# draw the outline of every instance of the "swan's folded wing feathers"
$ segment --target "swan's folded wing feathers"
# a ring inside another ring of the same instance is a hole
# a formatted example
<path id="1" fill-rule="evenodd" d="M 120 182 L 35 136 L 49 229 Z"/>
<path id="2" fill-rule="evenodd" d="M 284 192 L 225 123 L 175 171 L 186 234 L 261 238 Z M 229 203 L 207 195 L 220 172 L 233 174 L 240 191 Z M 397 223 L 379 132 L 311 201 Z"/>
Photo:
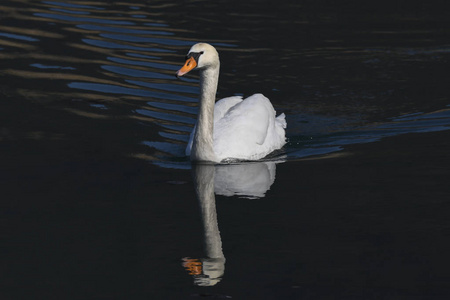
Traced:
<path id="1" fill-rule="evenodd" d="M 270 101 L 264 96 L 261 94 L 255 94 L 243 100 L 242 106 L 242 110 L 245 111 L 245 122 L 244 120 L 245 125 L 248 129 L 248 133 L 251 134 L 250 140 L 254 139 L 257 144 L 262 145 L 266 139 L 270 122 L 270 115 L 275 113 L 271 107 Z"/>
<path id="2" fill-rule="evenodd" d="M 217 120 L 221 119 L 229 110 L 237 104 L 243 101 L 243 100 L 242 96 L 231 96 L 233 97 L 229 97 L 218 100 L 215 104 L 214 109 L 214 121 L 217 122 Z"/>
<path id="3" fill-rule="evenodd" d="M 256 144 L 262 145 L 266 139 L 270 121 L 269 115 L 276 112 L 271 112 L 266 102 L 270 100 L 259 94 L 256 94 L 231 107 L 222 118 L 215 123 L 214 133 L 215 149 L 220 154 L 228 153 L 232 157 L 239 157 L 239 152 L 245 153 L 250 151 L 254 148 Z"/>

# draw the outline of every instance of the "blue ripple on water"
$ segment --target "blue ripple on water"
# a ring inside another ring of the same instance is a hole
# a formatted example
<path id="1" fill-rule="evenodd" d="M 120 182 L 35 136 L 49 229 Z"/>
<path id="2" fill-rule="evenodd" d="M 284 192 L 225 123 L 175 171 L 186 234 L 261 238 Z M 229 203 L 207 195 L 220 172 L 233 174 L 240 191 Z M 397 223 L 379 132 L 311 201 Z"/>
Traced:
<path id="1" fill-rule="evenodd" d="M 187 102 L 196 102 L 197 100 L 198 99 L 194 98 L 182 96 L 171 94 L 159 92 L 152 92 L 160 96 L 156 98 L 164 99 L 177 100 Z M 148 87 L 153 89 L 154 88 L 155 84 L 147 83 L 148 82 L 137 81 L 127 80 L 126 82 L 140 86 Z"/>
<path id="2" fill-rule="evenodd" d="M 162 63 L 147 62 L 141 61 L 131 60 L 113 57 L 108 57 L 107 59 L 114 62 L 122 64 L 131 65 L 145 66 L 160 69 L 175 71 L 179 69 L 179 66 L 178 66 Z M 176 77 L 171 77 L 174 78 Z"/>
<path id="3" fill-rule="evenodd" d="M 130 29 L 132 28 L 115 27 L 105 26 L 89 24 L 82 24 L 75 26 L 82 29 L 98 31 L 114 32 L 118 33 L 133 34 L 144 34 L 163 35 L 173 35 L 173 33 L 164 31 L 148 30 Z"/>
<path id="4" fill-rule="evenodd" d="M 301 157 L 313 155 L 317 155 L 334 152 L 341 150 L 343 146 L 353 144 L 358 144 L 378 141 L 384 138 L 411 133 L 420 133 L 446 130 L 450 130 L 450 110 L 446 109 L 426 114 L 420 113 L 415 113 L 392 118 L 393 122 L 388 122 L 371 126 L 367 126 L 353 130 L 318 136 L 313 139 L 301 142 L 302 149 L 296 151 L 294 142 L 288 143 L 287 152 L 290 157 Z"/>
<path id="5" fill-rule="evenodd" d="M 42 69 L 59 69 L 72 70 L 76 70 L 76 68 L 72 67 L 53 66 L 43 65 L 44 64 L 34 63 L 36 64 L 31 64 L 30 66 Z"/>
<path id="6" fill-rule="evenodd" d="M 129 45 L 124 45 L 100 40 L 88 39 L 82 39 L 83 42 L 87 44 L 92 45 L 103 48 L 114 49 L 119 49 L 136 50 L 141 51 L 160 52 L 176 52 L 174 51 L 157 48 L 138 47 Z"/>
<path id="7" fill-rule="evenodd" d="M 172 104 L 161 102 L 147 102 L 147 104 L 153 107 L 164 109 L 172 111 L 178 111 L 192 114 L 196 115 L 198 112 L 198 107 L 185 106 L 185 105 Z"/>
<path id="8" fill-rule="evenodd" d="M 174 39 L 155 38 L 149 37 L 145 37 L 129 35 L 115 34 L 100 34 L 101 37 L 117 40 L 129 42 L 148 43 L 152 43 L 165 45 L 178 46 L 185 46 L 192 45 L 191 41 L 178 40 Z"/>
<path id="9" fill-rule="evenodd" d="M 392 118 L 393 121 L 397 121 L 414 120 L 428 119 L 432 119 L 445 118 L 450 119 L 450 110 L 441 110 L 443 111 L 439 111 L 428 114 L 419 113 L 409 114 L 394 118 Z"/>
<path id="10" fill-rule="evenodd" d="M 181 101 L 188 102 L 192 102 L 193 100 L 192 98 L 171 94 L 139 89 L 124 87 L 115 85 L 85 82 L 72 82 L 68 84 L 68 87 L 77 89 L 94 91 L 104 93 L 129 95 L 160 99 Z"/>
<path id="11" fill-rule="evenodd" d="M 155 83 L 139 81 L 130 80 L 126 80 L 126 82 L 137 85 L 144 86 L 149 88 L 167 91 L 172 92 L 180 92 L 189 93 L 197 95 L 199 92 L 199 88 L 197 87 L 187 86 L 183 85 L 171 84 Z M 173 76 L 171 76 L 171 79 L 173 79 Z"/>
<path id="12" fill-rule="evenodd" d="M 173 79 L 173 76 L 168 75 L 159 73 L 157 72 L 152 72 L 139 70 L 128 68 L 116 66 L 105 65 L 101 67 L 101 68 L 117 74 L 141 78 L 165 79 Z"/>
<path id="13" fill-rule="evenodd" d="M 43 1 L 43 3 L 48 4 L 60 6 L 71 8 L 82 8 L 100 10 L 104 10 L 104 8 L 88 5 L 83 5 L 70 3 L 51 1 Z"/>
<path id="14" fill-rule="evenodd" d="M 147 26 L 160 27 L 169 27 L 169 25 L 164 23 L 146 23 L 143 25 Z"/>
<path id="15" fill-rule="evenodd" d="M 139 58 L 154 59 L 160 59 L 160 57 L 146 55 L 135 53 L 133 53 L 129 52 L 131 53 L 126 53 L 127 56 Z"/>
<path id="16" fill-rule="evenodd" d="M 189 140 L 189 135 L 185 134 L 176 134 L 164 132 L 160 131 L 162 132 L 157 133 L 161 136 L 165 138 L 172 139 L 170 140 L 175 140 L 187 143 Z"/>
<path id="17" fill-rule="evenodd" d="M 68 87 L 78 89 L 87 90 L 105 93 L 121 94 L 137 96 L 150 96 L 149 91 L 143 90 L 124 87 L 108 84 L 104 84 L 84 82 L 72 82 L 68 84 Z"/>
<path id="18" fill-rule="evenodd" d="M 330 147 L 304 148 L 299 150 L 293 149 L 287 149 L 286 152 L 289 158 L 303 158 L 307 157 L 323 155 L 341 151 L 343 148 L 339 146 L 332 146 Z"/>
<path id="19" fill-rule="evenodd" d="M 20 40 L 35 42 L 40 40 L 38 39 L 27 36 L 14 34 L 8 33 L 0 32 L 0 36 L 3 36 L 9 38 Z"/>
<path id="20" fill-rule="evenodd" d="M 161 142 L 143 141 L 142 144 L 156 149 L 174 156 L 185 156 L 184 153 L 184 146 L 177 144 L 169 143 L 165 142 Z"/>
<path id="21" fill-rule="evenodd" d="M 164 127 L 164 128 L 176 131 L 190 133 L 192 131 L 193 127 L 186 126 L 182 125 L 164 124 L 159 124 L 159 126 Z"/>
<path id="22" fill-rule="evenodd" d="M 177 115 L 172 113 L 166 113 L 153 111 L 145 109 L 138 109 L 137 108 L 136 113 L 156 119 L 177 122 L 187 124 L 193 124 L 195 123 L 195 119 L 189 117 Z"/>
<path id="23" fill-rule="evenodd" d="M 91 12 L 83 11 L 76 11 L 72 10 L 62 9 L 51 8 L 50 10 L 52 11 L 66 13 L 80 15 L 89 15 L 90 13 Z"/>
<path id="24" fill-rule="evenodd" d="M 93 18 L 83 17 L 79 17 L 63 15 L 56 14 L 42 13 L 34 13 L 34 16 L 42 17 L 50 19 L 67 21 L 81 23 L 100 23 L 104 24 L 125 25 L 135 25 L 135 23 L 133 22 L 125 21 L 121 21 L 105 19 Z"/>

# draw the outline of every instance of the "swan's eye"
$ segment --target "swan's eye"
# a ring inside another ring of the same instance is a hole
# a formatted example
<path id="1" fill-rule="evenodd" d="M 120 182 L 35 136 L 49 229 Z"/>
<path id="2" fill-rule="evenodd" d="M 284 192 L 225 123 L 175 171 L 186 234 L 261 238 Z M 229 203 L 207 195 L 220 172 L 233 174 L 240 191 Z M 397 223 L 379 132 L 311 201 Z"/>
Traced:
<path id="1" fill-rule="evenodd" d="M 200 55 L 204 54 L 204 51 L 202 51 L 201 50 Z"/>
<path id="2" fill-rule="evenodd" d="M 205 53 L 203 51 L 201 52 L 192 52 L 188 53 L 188 56 L 187 54 L 186 59 L 188 59 L 192 57 L 197 63 L 198 65 L 198 60 L 201 54 Z"/>

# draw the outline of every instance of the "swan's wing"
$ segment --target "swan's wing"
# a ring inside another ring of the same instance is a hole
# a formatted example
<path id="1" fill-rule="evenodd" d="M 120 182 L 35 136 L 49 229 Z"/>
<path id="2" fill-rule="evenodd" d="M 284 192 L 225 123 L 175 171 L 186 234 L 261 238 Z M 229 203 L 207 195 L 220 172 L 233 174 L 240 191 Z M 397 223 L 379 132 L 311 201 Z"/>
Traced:
<path id="1" fill-rule="evenodd" d="M 222 118 L 215 123 L 215 132 L 214 134 L 215 140 L 220 139 L 226 140 L 231 139 L 233 135 L 235 139 L 243 143 L 255 143 L 260 145 L 263 144 L 266 137 L 270 121 L 271 113 L 274 117 L 275 112 L 269 100 L 261 94 L 254 94 L 230 108 L 223 116 Z"/>
<path id="2" fill-rule="evenodd" d="M 229 97 L 218 100 L 215 104 L 214 109 L 214 123 L 215 123 L 223 117 L 230 109 L 231 108 L 237 104 L 243 101 L 243 100 L 242 96 L 231 96 L 233 97 Z M 190 156 L 191 151 L 192 147 L 193 139 L 196 126 L 195 125 L 192 131 L 191 131 L 188 143 L 185 151 L 186 155 L 186 156 Z"/>
<path id="3" fill-rule="evenodd" d="M 214 108 L 214 122 L 216 122 L 222 118 L 229 110 L 237 104 L 243 101 L 243 100 L 242 96 L 233 96 L 231 97 L 224 98 L 222 99 L 217 101 Z"/>
<path id="4" fill-rule="evenodd" d="M 256 94 L 245 99 L 229 109 L 219 121 L 215 122 L 214 135 L 215 150 L 219 156 L 240 157 L 239 153 L 251 153 L 257 145 L 262 145 L 266 139 L 270 122 L 275 117 L 275 112 L 269 100 L 261 94 Z"/>

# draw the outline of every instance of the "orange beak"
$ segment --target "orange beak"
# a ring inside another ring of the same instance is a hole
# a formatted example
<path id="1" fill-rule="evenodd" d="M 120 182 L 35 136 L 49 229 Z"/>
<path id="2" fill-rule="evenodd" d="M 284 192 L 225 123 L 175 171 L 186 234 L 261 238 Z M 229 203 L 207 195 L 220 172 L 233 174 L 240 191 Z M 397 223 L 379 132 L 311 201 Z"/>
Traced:
<path id="1" fill-rule="evenodd" d="M 191 57 L 187 59 L 183 67 L 177 71 L 176 76 L 179 77 L 184 75 L 193 69 L 198 65 L 193 57 Z"/>

